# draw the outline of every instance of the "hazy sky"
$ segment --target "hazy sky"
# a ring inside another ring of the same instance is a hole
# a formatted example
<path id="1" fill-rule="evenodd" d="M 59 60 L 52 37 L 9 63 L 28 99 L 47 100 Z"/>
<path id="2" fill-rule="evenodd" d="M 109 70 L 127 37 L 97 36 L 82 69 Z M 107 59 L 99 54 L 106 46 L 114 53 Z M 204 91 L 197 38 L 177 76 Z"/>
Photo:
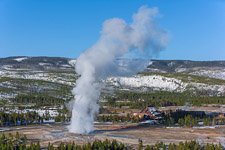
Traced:
<path id="1" fill-rule="evenodd" d="M 212 60 L 225 59 L 225 0 L 70 0 L 0 0 L 0 57 L 14 56 L 18 55 L 35 56 L 49 56 L 76 57 L 87 48 L 94 44 L 99 37 L 102 24 L 104 20 L 114 17 L 122 18 L 129 22 L 133 13 L 137 11 L 140 6 L 145 5 L 152 7 L 158 7 L 161 15 L 158 20 L 162 27 L 166 29 L 170 36 L 170 41 L 168 46 L 158 57 L 158 59 L 181 59 L 204 60 Z"/>

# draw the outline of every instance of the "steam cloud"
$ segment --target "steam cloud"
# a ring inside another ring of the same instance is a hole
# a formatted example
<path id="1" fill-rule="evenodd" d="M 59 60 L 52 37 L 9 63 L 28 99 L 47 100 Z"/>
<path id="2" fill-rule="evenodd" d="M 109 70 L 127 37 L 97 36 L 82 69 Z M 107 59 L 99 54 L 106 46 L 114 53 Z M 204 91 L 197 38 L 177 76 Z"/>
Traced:
<path id="1" fill-rule="evenodd" d="M 111 75 L 115 75 L 117 65 L 115 62 L 116 59 L 128 54 L 136 54 L 142 58 L 148 56 L 148 60 L 152 54 L 155 54 L 162 50 L 166 45 L 167 41 L 167 36 L 166 32 L 159 27 L 155 22 L 155 18 L 158 14 L 158 8 L 150 8 L 146 6 L 143 6 L 139 8 L 138 12 L 133 15 L 133 23 L 127 24 L 123 19 L 115 18 L 106 20 L 103 24 L 101 35 L 98 41 L 94 45 L 79 56 L 76 63 L 76 71 L 80 76 L 76 83 L 76 86 L 73 90 L 73 94 L 75 95 L 75 99 L 73 105 L 71 125 L 69 127 L 70 132 L 81 133 L 90 133 L 93 129 L 93 125 L 94 119 L 99 109 L 98 102 L 102 85 L 100 81 Z"/>

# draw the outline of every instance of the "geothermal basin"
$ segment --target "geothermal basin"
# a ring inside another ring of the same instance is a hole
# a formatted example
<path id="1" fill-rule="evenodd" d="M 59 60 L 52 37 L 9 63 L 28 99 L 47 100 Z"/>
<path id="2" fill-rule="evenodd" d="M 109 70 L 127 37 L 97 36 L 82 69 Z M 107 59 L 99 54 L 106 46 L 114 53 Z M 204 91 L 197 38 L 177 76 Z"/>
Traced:
<path id="1" fill-rule="evenodd" d="M 214 143 L 216 144 L 220 143 L 224 143 L 225 139 L 225 126 L 219 126 L 199 128 L 180 128 L 178 127 L 174 128 L 170 128 L 155 126 L 149 126 L 147 127 L 139 126 L 136 124 L 95 124 L 95 130 L 89 134 L 82 134 L 70 133 L 67 128 L 67 125 L 63 124 L 55 124 L 51 125 L 34 125 L 25 127 L 21 127 L 1 128 L 0 132 L 16 134 L 17 131 L 22 135 L 26 135 L 29 142 L 35 142 L 40 141 L 41 147 L 47 147 L 49 142 L 56 146 L 63 142 L 65 143 L 74 142 L 78 144 L 83 144 L 88 142 L 92 142 L 95 140 L 103 140 L 107 139 L 111 140 L 115 139 L 120 142 L 135 147 L 138 145 L 138 141 L 141 139 L 144 145 L 150 144 L 154 144 L 161 141 L 165 143 L 178 143 L 182 141 L 191 140 L 196 140 L 202 144 L 210 143 Z"/>

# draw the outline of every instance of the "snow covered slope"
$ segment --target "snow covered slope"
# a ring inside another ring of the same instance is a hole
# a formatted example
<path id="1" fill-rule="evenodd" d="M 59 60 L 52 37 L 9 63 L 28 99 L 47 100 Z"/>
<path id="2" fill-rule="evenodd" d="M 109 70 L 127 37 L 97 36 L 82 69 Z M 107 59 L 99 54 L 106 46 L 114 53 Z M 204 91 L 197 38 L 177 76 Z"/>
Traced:
<path id="1" fill-rule="evenodd" d="M 209 77 L 218 79 L 222 79 L 225 80 L 225 68 L 221 68 L 215 69 L 217 68 L 212 69 L 208 68 L 209 69 L 200 69 L 196 71 L 189 73 L 191 74 L 201 76 Z"/>
<path id="2" fill-rule="evenodd" d="M 11 58 L 6 58 L 0 59 L 0 77 L 6 77 L 22 79 L 26 79 L 41 80 L 53 82 L 70 85 L 74 85 L 75 81 L 75 69 L 74 71 L 75 60 L 65 58 L 45 57 L 9 57 Z"/>
<path id="3" fill-rule="evenodd" d="M 106 80 L 106 82 L 110 85 L 115 87 L 119 89 L 122 89 L 136 91 L 161 91 L 178 92 L 191 91 L 194 93 L 204 93 L 205 95 L 212 96 L 224 96 L 225 94 L 225 81 L 220 83 L 221 84 L 217 84 L 217 82 L 213 83 L 214 79 L 210 79 L 213 81 L 209 82 L 206 82 L 200 78 L 199 80 L 187 79 L 180 78 L 180 76 L 177 76 L 177 78 L 172 77 L 168 77 L 168 74 L 160 74 L 160 75 L 152 73 L 153 74 L 145 75 L 138 75 L 131 77 L 111 77 Z M 192 78 L 192 76 L 189 77 Z"/>
<path id="4" fill-rule="evenodd" d="M 0 99 L 9 99 L 14 97 L 20 94 L 28 94 L 32 93 L 41 94 L 45 94 L 59 98 L 66 99 L 72 95 L 70 91 L 74 85 L 77 77 L 74 66 L 75 64 L 75 59 L 62 58 L 54 57 L 26 57 L 23 56 L 19 57 L 15 57 L 1 58 L 0 61 Z"/>
<path id="5" fill-rule="evenodd" d="M 184 73 L 191 74 L 195 75 L 208 77 L 212 78 L 221 79 L 225 80 L 225 61 L 198 61 L 180 60 L 152 60 L 152 63 L 147 67 L 146 71 L 153 72 L 172 73 Z"/>
<path id="6" fill-rule="evenodd" d="M 147 88 L 148 89 L 157 90 L 157 91 L 161 90 L 166 91 L 172 91 L 183 92 L 185 89 L 187 85 L 180 80 L 173 78 L 169 78 L 157 75 L 152 75 L 150 76 L 143 76 L 125 77 L 112 77 L 107 79 L 107 81 L 110 85 L 110 83 L 118 87 L 129 89 L 130 88 L 141 88 L 142 90 Z"/>

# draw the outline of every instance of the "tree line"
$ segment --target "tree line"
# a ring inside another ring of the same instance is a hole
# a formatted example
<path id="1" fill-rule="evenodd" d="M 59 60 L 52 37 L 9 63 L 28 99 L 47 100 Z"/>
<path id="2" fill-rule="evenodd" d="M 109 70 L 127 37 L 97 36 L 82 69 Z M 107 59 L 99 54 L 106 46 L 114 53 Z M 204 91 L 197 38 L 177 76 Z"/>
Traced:
<path id="1" fill-rule="evenodd" d="M 107 96 L 103 97 L 108 101 L 103 104 L 103 105 L 112 106 L 110 107 L 115 107 L 130 106 L 130 108 L 139 109 L 141 109 L 147 106 L 152 105 L 156 106 L 157 107 L 176 106 L 180 106 L 184 105 L 188 103 L 193 105 L 196 106 L 200 106 L 204 104 L 225 104 L 225 97 L 223 96 L 204 96 L 196 95 L 190 92 L 185 92 L 181 93 L 171 92 L 161 91 L 152 93 L 150 92 L 142 93 L 136 92 L 122 91 L 118 91 L 112 96 Z"/>
<path id="2" fill-rule="evenodd" d="M 223 146 L 220 144 L 216 145 L 214 144 L 210 144 L 202 145 L 195 141 L 188 141 L 184 142 L 180 142 L 179 144 L 170 143 L 169 145 L 164 144 L 163 142 L 159 142 L 154 145 L 147 145 L 145 148 L 145 150 L 223 150 Z M 139 144 L 139 148 L 137 149 L 141 150 L 143 149 L 141 144 Z"/>
<path id="3" fill-rule="evenodd" d="M 49 143 L 47 147 L 42 147 L 40 143 L 39 142 L 31 143 L 33 142 L 28 142 L 28 140 L 26 136 L 22 136 L 17 132 L 14 136 L 10 133 L 7 135 L 4 134 L 0 135 L 0 149 L 3 150 L 39 150 L 43 149 L 50 150 L 130 150 L 135 148 L 129 145 L 126 145 L 115 140 L 109 140 L 107 139 L 103 141 L 99 140 L 96 140 L 91 143 L 88 143 L 81 145 L 73 143 L 61 143 L 57 146 L 53 145 L 54 144 Z M 191 141 L 181 142 L 178 144 L 171 143 L 168 145 L 164 144 L 163 142 L 159 142 L 153 145 L 145 145 L 144 147 L 142 140 L 139 140 L 138 149 L 139 150 L 223 150 L 223 146 L 220 144 L 210 144 L 202 145 L 195 141 Z"/>
<path id="4" fill-rule="evenodd" d="M 206 113 L 202 111 L 192 111 L 176 110 L 175 112 L 171 111 L 168 113 L 162 113 L 162 121 L 158 123 L 161 123 L 166 126 L 174 126 L 176 125 L 190 127 L 202 125 L 200 124 L 198 123 L 201 122 L 203 123 L 201 124 L 206 126 L 215 125 L 224 125 L 225 123 L 225 119 L 224 117 L 220 118 L 218 118 L 216 114 L 215 116 L 206 115 Z M 101 122 L 105 122 L 122 123 L 127 122 L 138 123 L 138 122 L 150 119 L 151 118 L 146 117 L 140 118 L 138 116 L 134 116 L 128 113 L 127 115 L 109 114 L 111 115 L 100 115 L 97 117 L 97 121 Z"/>
<path id="5" fill-rule="evenodd" d="M 184 126 L 189 127 L 197 126 L 199 125 L 199 121 L 200 122 L 204 123 L 202 125 L 208 126 L 213 125 L 224 125 L 225 123 L 225 119 L 224 117 L 220 118 L 217 117 L 218 115 L 213 116 L 207 115 L 202 111 L 191 111 L 175 110 L 177 111 L 173 112 L 172 111 L 167 114 L 164 115 L 164 124 L 167 126 L 173 126 L 177 124 L 180 126 Z"/>
<path id="6" fill-rule="evenodd" d="M 43 114 L 41 117 L 37 112 L 33 111 L 24 113 L 18 113 L 14 112 L 10 113 L 7 113 L 3 111 L 0 111 L 0 126 L 18 126 L 22 125 L 37 124 L 42 124 L 46 120 L 54 119 L 56 123 L 57 122 L 65 122 L 70 120 L 70 118 L 66 117 L 66 115 L 62 113 L 60 113 L 56 116 L 55 117 L 51 117 L 49 113 Z"/>
<path id="7" fill-rule="evenodd" d="M 36 107 L 41 106 L 56 106 L 63 105 L 65 101 L 62 99 L 58 98 L 43 94 L 32 94 L 26 95 L 20 94 L 22 95 L 17 95 L 16 97 L 12 99 L 12 102 L 16 103 L 25 104 L 36 104 Z"/>
<path id="8" fill-rule="evenodd" d="M 26 125 L 35 123 L 39 123 L 43 122 L 44 116 L 43 117 L 39 116 L 37 112 L 18 113 L 15 112 L 11 113 L 7 113 L 3 111 L 0 111 L 0 126 L 11 126 L 22 125 Z"/>

